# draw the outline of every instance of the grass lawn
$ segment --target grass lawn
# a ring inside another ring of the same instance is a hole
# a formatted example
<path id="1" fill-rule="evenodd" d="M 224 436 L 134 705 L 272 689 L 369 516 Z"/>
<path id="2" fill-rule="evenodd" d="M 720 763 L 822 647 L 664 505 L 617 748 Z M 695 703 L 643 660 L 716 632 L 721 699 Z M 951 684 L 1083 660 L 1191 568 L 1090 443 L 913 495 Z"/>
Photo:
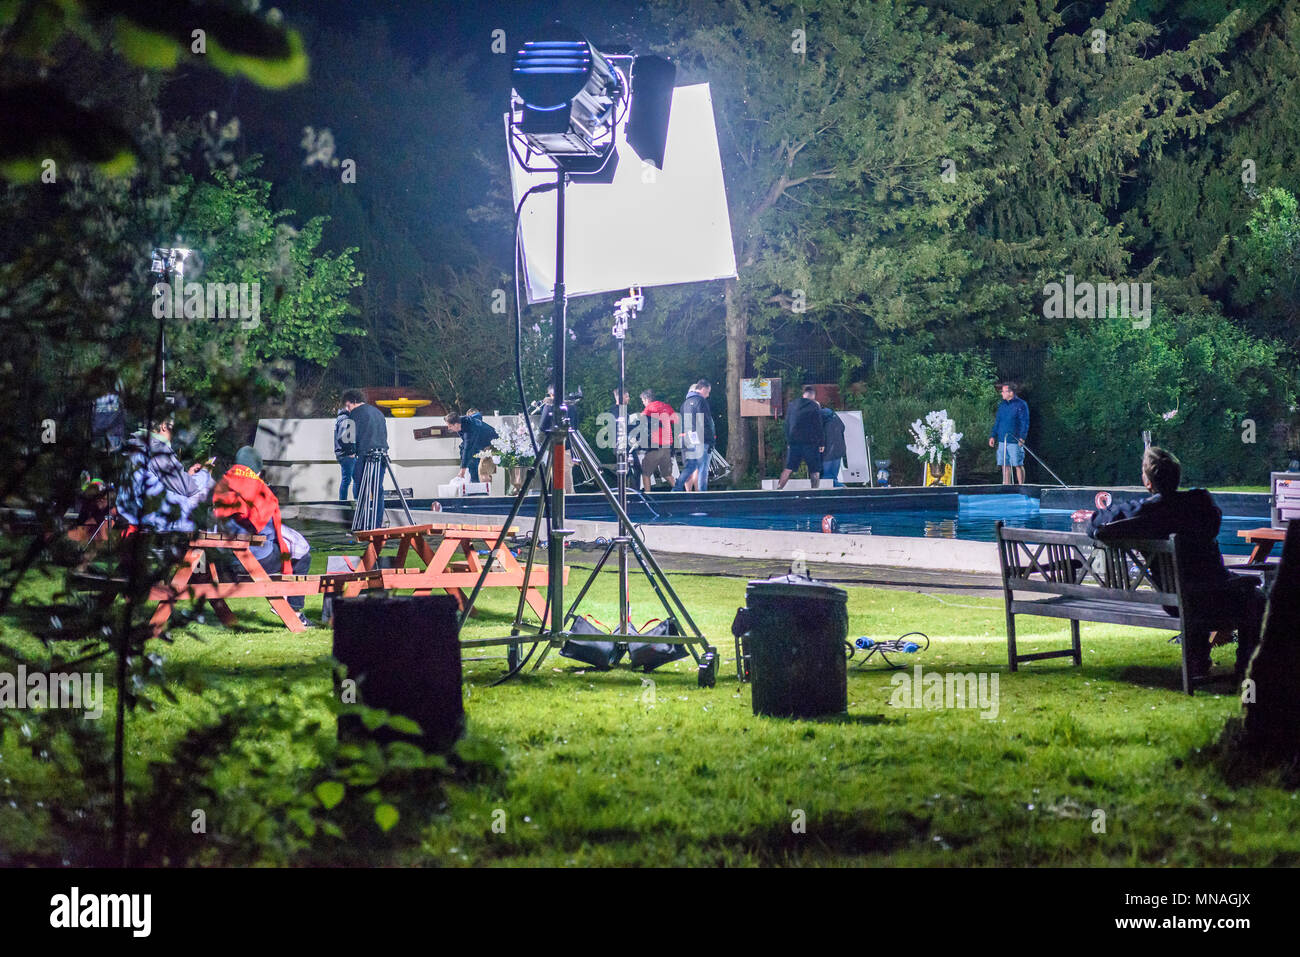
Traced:
<path id="1" fill-rule="evenodd" d="M 850 636 L 892 637 L 911 629 L 927 632 L 933 645 L 907 661 L 928 671 L 997 673 L 999 710 L 991 721 L 975 710 L 891 708 L 891 671 L 849 663 L 849 714 L 815 722 L 754 717 L 749 686 L 736 683 L 729 624 L 745 593 L 743 580 L 676 573 L 672 579 L 699 623 L 725 655 L 717 688 L 700 690 L 689 658 L 646 676 L 625 669 L 596 674 L 552 653 L 541 668 L 500 687 L 489 687 L 502 663 L 466 662 L 464 692 L 471 736 L 504 749 L 505 777 L 495 782 L 455 786 L 445 812 L 427 821 L 419 851 L 393 862 L 475 865 L 749 865 L 770 864 L 971 865 L 1259 865 L 1300 863 L 1300 805 L 1294 792 L 1263 784 L 1234 790 L 1199 755 L 1240 707 L 1229 680 L 1189 698 L 1178 690 L 1178 654 L 1165 633 L 1083 624 L 1085 665 L 1077 670 L 1063 660 L 1027 664 L 1017 675 L 1007 672 L 1002 599 L 849 587 Z M 194 624 L 164 651 L 170 668 L 200 665 L 221 689 L 295 699 L 328 684 L 331 631 L 322 627 L 298 636 L 285 631 L 262 601 L 235 602 L 239 629 Z M 0 750 L 0 849 L 38 848 L 42 834 L 34 804 L 48 783 L 30 756 L 10 740 Z M 132 718 L 130 772 L 138 777 L 185 728 L 211 710 L 203 694 L 178 689 L 179 702 Z M 1047 619 L 1020 618 L 1022 651 L 1044 650 L 1068 644 L 1068 625 Z M 507 634 L 514 600 L 500 594 L 486 599 L 464 636 Z M 613 576 L 604 575 L 587 610 L 603 621 L 613 618 Z M 648 592 L 633 607 L 637 620 L 654 617 Z M 1215 650 L 1218 668 L 1230 668 L 1233 648 Z M 319 598 L 307 612 L 319 617 Z"/>

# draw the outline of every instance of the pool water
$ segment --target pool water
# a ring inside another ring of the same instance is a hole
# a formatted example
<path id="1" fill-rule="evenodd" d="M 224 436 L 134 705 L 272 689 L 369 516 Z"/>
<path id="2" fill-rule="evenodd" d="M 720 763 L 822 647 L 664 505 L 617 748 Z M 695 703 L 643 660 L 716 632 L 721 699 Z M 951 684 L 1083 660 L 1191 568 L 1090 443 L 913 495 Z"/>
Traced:
<path id="1" fill-rule="evenodd" d="M 1083 531 L 1071 520 L 1072 510 L 1040 508 L 1037 499 L 1021 495 L 961 495 L 957 509 L 886 510 L 829 512 L 836 519 L 835 532 L 845 534 L 868 534 L 909 537 L 937 537 L 979 541 L 995 541 L 995 524 L 999 519 L 1009 526 L 1058 531 Z M 711 516 L 692 519 L 690 523 L 713 526 L 808 531 L 822 532 L 822 515 L 769 515 L 759 516 Z M 1237 536 L 1237 531 L 1269 525 L 1269 517 L 1224 516 L 1217 541 L 1223 554 L 1249 554 L 1250 546 Z"/>
<path id="2" fill-rule="evenodd" d="M 999 520 L 1010 526 L 1062 531 L 1082 531 L 1071 520 L 1071 509 L 1040 508 L 1038 497 L 1010 493 L 980 494 L 941 493 L 936 491 L 896 498 L 853 495 L 786 493 L 758 498 L 710 493 L 703 495 L 656 494 L 647 500 L 629 497 L 628 512 L 634 523 L 648 525 L 681 525 L 790 531 L 821 532 L 824 516 L 834 517 L 836 533 L 912 537 L 936 537 L 993 542 L 995 522 Z M 1223 554 L 1248 554 L 1251 548 L 1237 536 L 1237 531 L 1269 525 L 1268 515 L 1252 516 L 1224 516 L 1218 540 Z M 583 497 L 568 500 L 567 514 L 572 519 L 608 521 L 615 517 L 604 501 Z M 508 500 L 464 499 L 444 507 L 449 520 L 455 511 L 506 512 Z M 532 516 L 532 498 L 521 514 L 521 519 Z"/>

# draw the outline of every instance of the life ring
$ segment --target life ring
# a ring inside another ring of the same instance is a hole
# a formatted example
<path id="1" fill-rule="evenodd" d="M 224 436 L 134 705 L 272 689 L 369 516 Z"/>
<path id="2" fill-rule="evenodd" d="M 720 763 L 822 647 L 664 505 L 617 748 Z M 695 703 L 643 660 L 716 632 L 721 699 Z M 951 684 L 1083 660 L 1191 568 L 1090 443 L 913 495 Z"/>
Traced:
<path id="1" fill-rule="evenodd" d="M 1108 508 L 1112 502 L 1112 495 L 1107 491 L 1099 491 L 1093 499 L 1098 510 Z"/>
<path id="2" fill-rule="evenodd" d="M 838 523 L 834 516 L 828 514 L 823 517 L 821 524 L 822 533 L 833 533 L 837 531 Z"/>

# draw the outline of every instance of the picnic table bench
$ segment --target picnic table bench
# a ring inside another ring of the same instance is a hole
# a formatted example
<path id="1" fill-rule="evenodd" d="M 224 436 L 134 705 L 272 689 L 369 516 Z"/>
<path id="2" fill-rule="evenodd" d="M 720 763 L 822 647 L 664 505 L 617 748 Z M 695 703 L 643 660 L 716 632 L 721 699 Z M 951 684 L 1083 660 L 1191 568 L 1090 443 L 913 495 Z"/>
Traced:
<path id="1" fill-rule="evenodd" d="M 462 610 L 466 603 L 464 589 L 475 587 L 484 564 L 475 545 L 481 543 L 490 551 L 503 530 L 500 525 L 480 524 L 427 523 L 416 525 L 356 531 L 356 537 L 367 544 L 358 566 L 359 571 L 380 570 L 384 589 L 413 589 L 416 594 L 431 594 L 436 587 L 453 596 Z M 546 600 L 540 589 L 548 584 L 548 569 L 536 566 L 525 581 L 525 568 L 505 545 L 493 556 L 492 569 L 485 577 L 484 587 L 511 587 L 523 592 L 525 601 L 543 619 L 547 610 Z M 396 567 L 381 568 L 379 555 L 390 542 L 397 542 Z M 413 551 L 425 568 L 405 569 L 405 564 Z M 361 585 L 347 585 L 342 592 L 348 598 L 360 592 Z M 568 582 L 569 568 L 564 566 L 564 581 Z M 507 533 L 512 534 L 518 530 L 512 526 Z"/>
<path id="2" fill-rule="evenodd" d="M 1232 631 L 1239 622 L 1212 609 L 1198 610 L 1194 618 L 1186 603 L 1187 587 L 1178 550 L 1178 535 L 1163 539 L 1099 542 L 1084 533 L 1005 527 L 1001 521 L 994 524 L 1005 600 L 1009 667 L 1014 673 L 1021 662 L 1070 656 L 1076 666 L 1082 665 L 1080 621 L 1115 624 L 1185 633 L 1191 628 Z M 1015 621 L 1017 613 L 1071 620 L 1071 645 L 1068 649 L 1022 654 L 1017 651 Z M 1194 680 L 1190 675 L 1186 641 L 1182 642 L 1182 685 L 1185 692 L 1192 695 Z M 1014 592 L 1032 592 L 1051 597 L 1033 600 L 1017 598 Z M 1176 615 L 1166 612 L 1165 607 L 1176 609 Z"/>
<path id="3" fill-rule="evenodd" d="M 231 627 L 239 620 L 227 603 L 230 599 L 264 598 L 291 633 L 307 629 L 287 601 L 289 597 L 341 593 L 346 586 L 380 587 L 383 581 L 378 573 L 362 571 L 321 575 L 273 575 L 268 573 L 252 555 L 251 546 L 263 544 L 266 539 L 260 535 L 223 535 L 201 531 L 188 538 L 185 552 L 168 579 L 151 586 L 146 600 L 158 603 L 149 621 L 155 635 L 163 634 L 179 600 L 196 600 L 196 611 L 207 601 L 223 625 Z M 129 584 L 127 578 L 77 572 L 71 578 L 76 587 L 104 592 L 112 598 Z M 214 561 L 209 558 L 209 552 L 226 553 L 233 561 Z"/>

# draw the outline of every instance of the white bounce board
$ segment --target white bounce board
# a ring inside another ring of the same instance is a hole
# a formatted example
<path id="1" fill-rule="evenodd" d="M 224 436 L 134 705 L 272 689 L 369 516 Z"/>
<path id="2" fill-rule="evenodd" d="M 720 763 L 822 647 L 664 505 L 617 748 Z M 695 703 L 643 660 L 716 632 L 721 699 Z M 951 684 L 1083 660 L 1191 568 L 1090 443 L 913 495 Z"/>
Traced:
<path id="1" fill-rule="evenodd" d="M 627 290 L 630 286 L 655 286 L 735 277 L 737 273 L 720 155 L 708 83 L 674 88 L 662 172 L 643 162 L 625 141 L 623 125 L 616 130 L 619 164 L 611 184 L 573 183 L 566 188 L 565 283 L 568 297 Z M 556 259 L 556 192 L 535 193 L 524 206 L 520 224 L 526 277 L 526 296 L 529 304 L 553 299 Z M 511 150 L 510 171 L 515 205 L 532 185 L 555 182 L 554 172 L 531 173 L 522 169 Z M 547 158 L 532 153 L 527 162 L 535 168 L 554 166 Z"/>

